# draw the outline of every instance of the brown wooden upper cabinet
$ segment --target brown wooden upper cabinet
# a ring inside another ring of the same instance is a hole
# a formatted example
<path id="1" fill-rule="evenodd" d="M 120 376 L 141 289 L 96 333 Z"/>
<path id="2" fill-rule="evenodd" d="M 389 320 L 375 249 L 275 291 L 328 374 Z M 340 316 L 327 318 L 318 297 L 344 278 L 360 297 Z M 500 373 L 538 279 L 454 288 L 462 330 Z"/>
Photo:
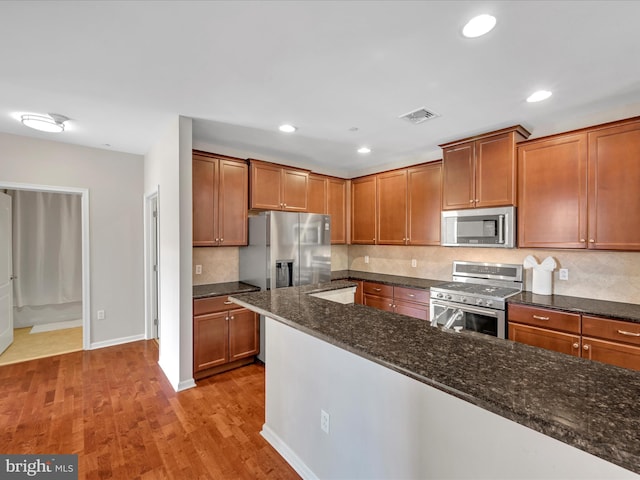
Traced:
<path id="1" fill-rule="evenodd" d="M 308 207 L 308 193 L 309 171 L 298 169 L 252 159 L 250 159 L 251 197 L 250 205 L 252 209 L 271 210 L 280 210 L 306 212 Z"/>
<path id="2" fill-rule="evenodd" d="M 581 248 L 611 250 L 640 250 L 640 152 L 640 117 L 525 142 L 518 147 L 519 187 L 518 242 L 519 247 L 569 248 Z"/>
<path id="3" fill-rule="evenodd" d="M 440 145 L 443 150 L 443 175 L 442 210 L 448 210 L 515 205 L 517 179 L 516 144 L 529 137 L 530 132 L 518 125 L 493 132 Z"/>
<path id="4" fill-rule="evenodd" d="M 356 178 L 351 181 L 351 244 L 376 244 L 377 219 L 376 212 L 376 175 L 370 175 L 368 176 Z"/>
<path id="5" fill-rule="evenodd" d="M 331 216 L 331 244 L 347 244 L 347 231 L 346 227 L 347 215 L 347 180 L 335 177 L 316 174 L 309 174 L 308 202 L 308 212 L 315 213 L 327 214 Z"/>
<path id="6" fill-rule="evenodd" d="M 377 174 L 377 230 L 376 243 L 390 245 L 440 245 L 441 178 L 442 163 L 438 162 Z"/>
<path id="7" fill-rule="evenodd" d="M 248 176 L 248 164 L 243 160 L 194 150 L 192 159 L 193 219 L 193 246 L 240 246 L 247 245 Z"/>

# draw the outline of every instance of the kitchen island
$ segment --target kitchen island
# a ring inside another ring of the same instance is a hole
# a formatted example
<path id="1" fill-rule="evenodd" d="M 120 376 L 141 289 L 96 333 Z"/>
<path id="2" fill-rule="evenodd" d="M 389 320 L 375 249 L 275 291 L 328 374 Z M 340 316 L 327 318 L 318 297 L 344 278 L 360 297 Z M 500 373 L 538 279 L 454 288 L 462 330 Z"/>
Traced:
<path id="1" fill-rule="evenodd" d="M 640 471 L 640 375 L 636 372 L 470 332 L 456 333 L 429 326 L 426 322 L 360 305 L 342 305 L 307 295 L 311 292 L 354 285 L 345 281 L 232 296 L 232 301 L 267 316 L 267 388 L 266 419 L 263 434 L 303 476 L 310 478 L 346 477 L 356 478 L 637 478 Z M 320 429 L 321 409 L 331 416 L 328 435 Z"/>

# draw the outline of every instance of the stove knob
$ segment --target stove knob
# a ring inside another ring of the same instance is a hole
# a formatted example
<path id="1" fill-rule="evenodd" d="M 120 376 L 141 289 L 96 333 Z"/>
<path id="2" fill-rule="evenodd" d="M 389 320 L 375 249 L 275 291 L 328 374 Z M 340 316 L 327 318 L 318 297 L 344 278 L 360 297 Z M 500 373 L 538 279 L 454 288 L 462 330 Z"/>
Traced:
<path id="1" fill-rule="evenodd" d="M 482 305 L 484 303 L 483 300 L 484 299 L 477 299 L 476 304 L 478 305 Z"/>
<path id="2" fill-rule="evenodd" d="M 493 301 L 491 300 L 487 300 L 486 302 L 486 306 L 490 307 L 491 306 L 493 305 Z"/>
<path id="3" fill-rule="evenodd" d="M 445 294 L 445 299 L 447 300 L 451 300 L 452 298 L 452 296 L 448 294 L 446 296 Z"/>
<path id="4" fill-rule="evenodd" d="M 439 299 L 442 299 L 443 298 L 443 294 L 441 293 L 437 293 L 436 297 Z"/>
<path id="5" fill-rule="evenodd" d="M 461 297 L 460 300 L 461 302 L 465 303 L 467 302 L 467 298 L 465 297 Z"/>

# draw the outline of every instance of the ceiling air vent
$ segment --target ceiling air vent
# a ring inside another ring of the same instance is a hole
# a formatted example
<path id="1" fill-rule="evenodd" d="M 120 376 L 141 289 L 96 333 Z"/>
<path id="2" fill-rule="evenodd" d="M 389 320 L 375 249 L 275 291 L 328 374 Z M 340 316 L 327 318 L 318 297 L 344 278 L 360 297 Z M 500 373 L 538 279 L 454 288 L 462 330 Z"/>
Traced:
<path id="1" fill-rule="evenodd" d="M 402 115 L 398 118 L 404 119 L 414 124 L 418 124 L 430 119 L 440 116 L 440 115 L 423 107 Z"/>

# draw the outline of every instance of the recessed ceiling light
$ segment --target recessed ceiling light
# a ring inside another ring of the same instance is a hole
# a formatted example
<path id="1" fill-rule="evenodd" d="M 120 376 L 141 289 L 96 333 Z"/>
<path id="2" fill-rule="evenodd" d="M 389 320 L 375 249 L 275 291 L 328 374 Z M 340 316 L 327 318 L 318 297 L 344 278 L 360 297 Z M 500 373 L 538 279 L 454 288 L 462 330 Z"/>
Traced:
<path id="1" fill-rule="evenodd" d="M 543 90 L 539 90 L 530 95 L 527 99 L 527 102 L 531 103 L 536 102 L 538 102 L 544 100 L 548 98 L 552 95 L 552 91 Z"/>
<path id="2" fill-rule="evenodd" d="M 363 146 L 358 149 L 357 152 L 363 154 L 367 154 L 371 152 L 371 150 L 369 147 Z"/>
<path id="3" fill-rule="evenodd" d="M 44 115 L 40 114 L 22 114 L 20 120 L 24 125 L 37 130 L 46 132 L 55 133 L 63 132 L 65 128 L 64 122 L 70 119 L 61 115 L 53 114 Z"/>
<path id="4" fill-rule="evenodd" d="M 279 126 L 279 130 L 282 132 L 287 133 L 292 133 L 296 131 L 297 129 L 295 126 L 287 124 L 284 124 Z"/>
<path id="5" fill-rule="evenodd" d="M 496 23 L 496 18 L 491 15 L 486 14 L 482 14 L 471 19 L 463 28 L 462 32 L 465 37 L 471 38 L 475 38 L 483 35 L 489 32 L 495 27 Z"/>

